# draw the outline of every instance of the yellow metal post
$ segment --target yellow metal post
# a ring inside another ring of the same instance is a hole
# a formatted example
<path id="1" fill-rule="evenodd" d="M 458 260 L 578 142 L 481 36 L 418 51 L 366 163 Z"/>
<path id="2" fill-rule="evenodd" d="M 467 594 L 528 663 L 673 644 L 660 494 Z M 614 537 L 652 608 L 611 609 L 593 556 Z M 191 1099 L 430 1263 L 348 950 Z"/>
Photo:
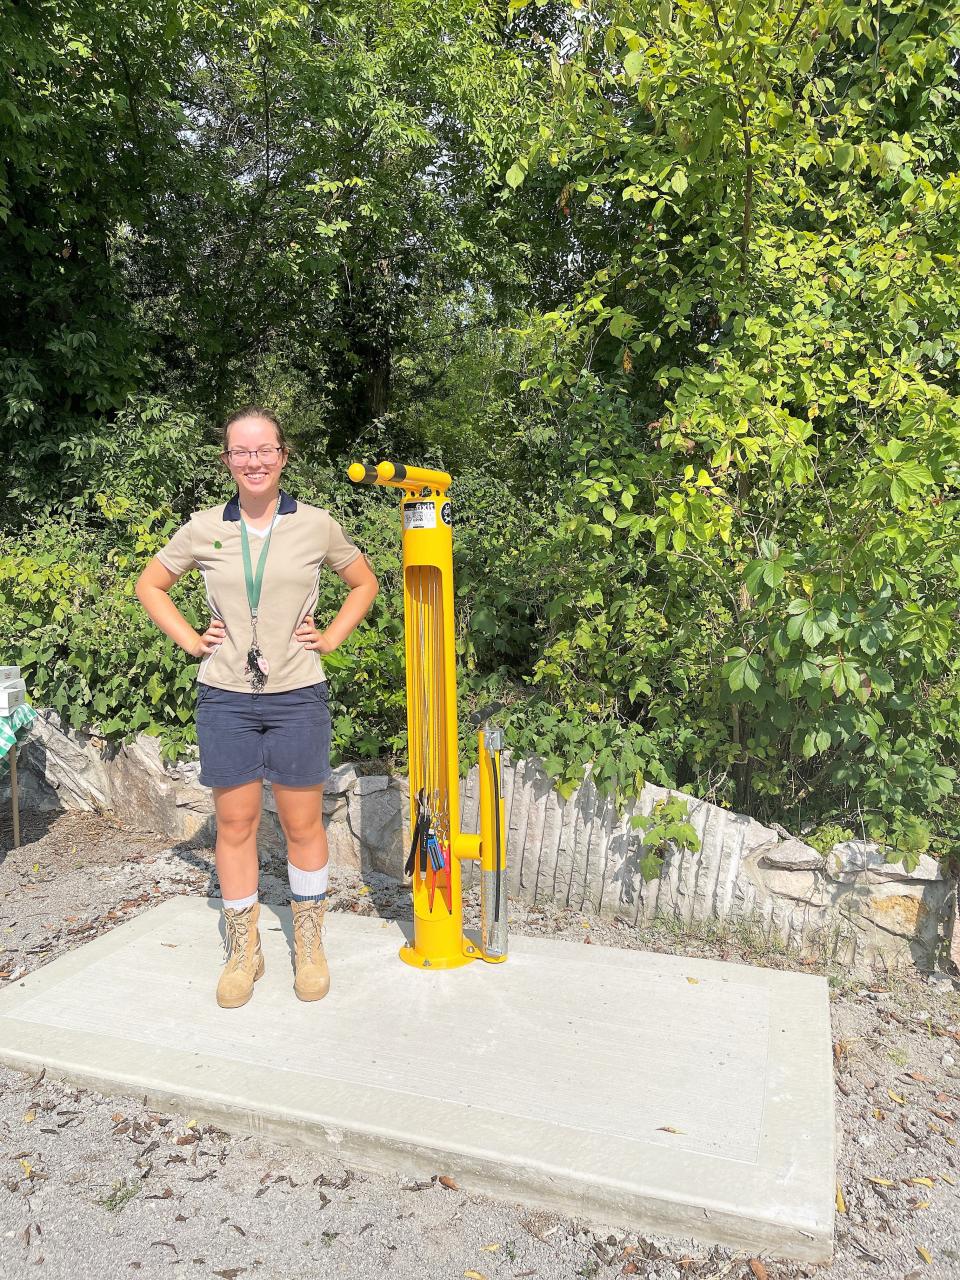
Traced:
<path id="1" fill-rule="evenodd" d="M 451 477 L 443 472 L 383 462 L 374 467 L 354 462 L 347 472 L 353 483 L 384 485 L 401 489 L 407 707 L 414 939 L 399 952 L 405 962 L 417 968 L 451 969 L 481 958 L 498 962 L 506 959 L 505 830 L 499 784 L 499 739 L 494 752 L 487 750 L 480 730 L 481 830 L 479 837 L 460 832 L 458 742 L 454 624 Z M 485 923 L 480 948 L 463 935 L 461 861 L 480 858 Z M 491 906 L 488 898 L 495 881 L 497 898 Z"/>

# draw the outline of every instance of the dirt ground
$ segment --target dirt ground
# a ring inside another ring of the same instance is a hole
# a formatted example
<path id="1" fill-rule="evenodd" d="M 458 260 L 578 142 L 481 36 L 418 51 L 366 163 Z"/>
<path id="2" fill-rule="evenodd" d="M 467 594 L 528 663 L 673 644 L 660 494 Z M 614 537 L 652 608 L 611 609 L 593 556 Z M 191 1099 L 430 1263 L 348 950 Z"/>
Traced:
<path id="1" fill-rule="evenodd" d="M 591 1230 L 591 1225 L 466 1193 L 437 1176 L 425 1183 L 361 1173 L 309 1151 L 227 1133 L 180 1116 L 151 1112 L 133 1097 L 109 1097 L 0 1067 L 0 1277 L 166 1276 L 275 1277 L 392 1276 L 423 1280 L 638 1276 L 653 1280 L 821 1277 L 825 1280 L 954 1280 L 960 1273 L 960 998 L 954 982 L 912 975 L 870 985 L 771 950 L 750 928 L 685 930 L 664 924 L 646 929 L 510 903 L 513 932 L 823 973 L 830 982 L 838 1127 L 836 1254 L 830 1266 L 803 1266 L 651 1235 Z M 122 828 L 105 815 L 77 814 L 48 817 L 27 814 L 22 848 L 9 851 L 9 828 L 0 838 L 0 986 L 10 982 L 173 895 L 218 893 L 210 850 L 166 847 L 159 837 Z M 393 917 L 409 914 L 408 893 L 392 881 L 335 873 L 330 909 Z M 287 902 L 285 869 L 278 863 L 264 866 L 260 894 L 268 902 Z"/>

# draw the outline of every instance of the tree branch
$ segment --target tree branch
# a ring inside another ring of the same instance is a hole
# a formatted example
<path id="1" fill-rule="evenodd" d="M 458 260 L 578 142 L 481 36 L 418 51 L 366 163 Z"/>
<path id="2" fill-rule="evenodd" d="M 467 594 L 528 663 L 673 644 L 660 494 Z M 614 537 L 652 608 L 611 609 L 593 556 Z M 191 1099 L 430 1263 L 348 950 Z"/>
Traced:
<path id="1" fill-rule="evenodd" d="M 782 42 L 785 46 L 789 41 L 801 17 L 809 5 L 809 0 L 802 0 Z"/>

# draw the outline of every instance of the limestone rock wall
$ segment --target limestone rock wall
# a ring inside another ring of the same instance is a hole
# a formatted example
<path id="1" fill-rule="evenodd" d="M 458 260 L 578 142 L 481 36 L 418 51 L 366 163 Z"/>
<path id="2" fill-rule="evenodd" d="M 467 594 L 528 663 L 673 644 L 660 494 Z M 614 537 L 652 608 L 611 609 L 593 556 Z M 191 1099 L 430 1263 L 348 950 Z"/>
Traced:
<path id="1" fill-rule="evenodd" d="M 640 873 L 640 835 L 629 823 L 634 814 L 649 815 L 657 802 L 674 794 L 649 784 L 635 803 L 619 814 L 588 778 L 567 800 L 558 795 L 537 759 L 513 761 L 504 754 L 503 788 L 507 825 L 507 894 L 531 904 L 548 901 L 585 913 L 617 916 L 635 924 L 666 916 L 686 925 L 708 921 L 740 923 L 811 958 L 834 959 L 859 971 L 915 966 L 932 972 L 949 950 L 956 913 L 956 884 L 943 876 L 938 861 L 924 855 L 912 872 L 886 861 L 874 845 L 858 840 L 836 845 L 826 857 L 787 833 L 684 794 L 701 846 L 698 852 L 670 847 L 658 878 L 645 884 Z M 155 739 L 144 736 L 116 750 L 94 736 L 64 729 L 55 713 L 44 711 L 21 753 L 22 804 L 37 809 L 108 809 L 122 820 L 160 832 L 176 842 L 212 845 L 214 832 L 211 793 L 197 783 L 198 764 L 164 765 Z M 337 768 L 325 788 L 324 807 L 333 865 L 401 877 L 409 841 L 409 791 L 405 778 L 359 775 L 351 764 Z M 460 785 L 461 827 L 467 832 L 479 830 L 479 781 L 476 767 Z M 282 854 L 284 841 L 268 786 L 259 838 L 264 853 Z M 470 887 L 475 864 L 466 863 L 464 881 Z"/>
<path id="2" fill-rule="evenodd" d="M 506 761 L 502 782 L 508 832 L 508 893 L 532 904 L 546 899 L 582 912 L 620 917 L 632 923 L 650 922 L 655 916 L 670 917 L 687 926 L 704 921 L 741 922 L 809 958 L 832 959 L 861 971 L 914 966 L 932 972 L 948 951 L 957 914 L 955 882 L 943 876 L 938 860 L 923 855 L 914 871 L 887 862 L 873 843 L 852 840 L 835 846 L 826 857 L 798 839 L 697 798 L 648 784 L 637 801 L 619 814 L 588 778 L 566 801 L 553 790 L 538 760 Z M 658 878 L 645 883 L 639 871 L 641 834 L 630 826 L 633 815 L 650 815 L 656 802 L 682 794 L 701 844 L 698 852 L 670 847 Z M 461 786 L 462 827 L 478 831 L 479 783 L 476 767 Z"/>

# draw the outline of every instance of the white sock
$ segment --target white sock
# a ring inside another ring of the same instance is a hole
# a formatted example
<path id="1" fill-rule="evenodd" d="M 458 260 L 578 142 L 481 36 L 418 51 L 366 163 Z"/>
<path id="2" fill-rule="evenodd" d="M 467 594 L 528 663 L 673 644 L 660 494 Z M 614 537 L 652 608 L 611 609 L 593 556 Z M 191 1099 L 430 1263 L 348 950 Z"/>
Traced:
<path id="1" fill-rule="evenodd" d="M 325 898 L 328 884 L 328 864 L 318 870 L 306 870 L 296 867 L 288 859 L 287 866 L 291 895 L 293 901 L 316 900 L 321 900 Z"/>
<path id="2" fill-rule="evenodd" d="M 258 891 L 254 891 L 253 893 L 243 898 L 231 900 L 223 898 L 223 905 L 224 909 L 243 910 L 252 906 L 258 902 Z"/>

